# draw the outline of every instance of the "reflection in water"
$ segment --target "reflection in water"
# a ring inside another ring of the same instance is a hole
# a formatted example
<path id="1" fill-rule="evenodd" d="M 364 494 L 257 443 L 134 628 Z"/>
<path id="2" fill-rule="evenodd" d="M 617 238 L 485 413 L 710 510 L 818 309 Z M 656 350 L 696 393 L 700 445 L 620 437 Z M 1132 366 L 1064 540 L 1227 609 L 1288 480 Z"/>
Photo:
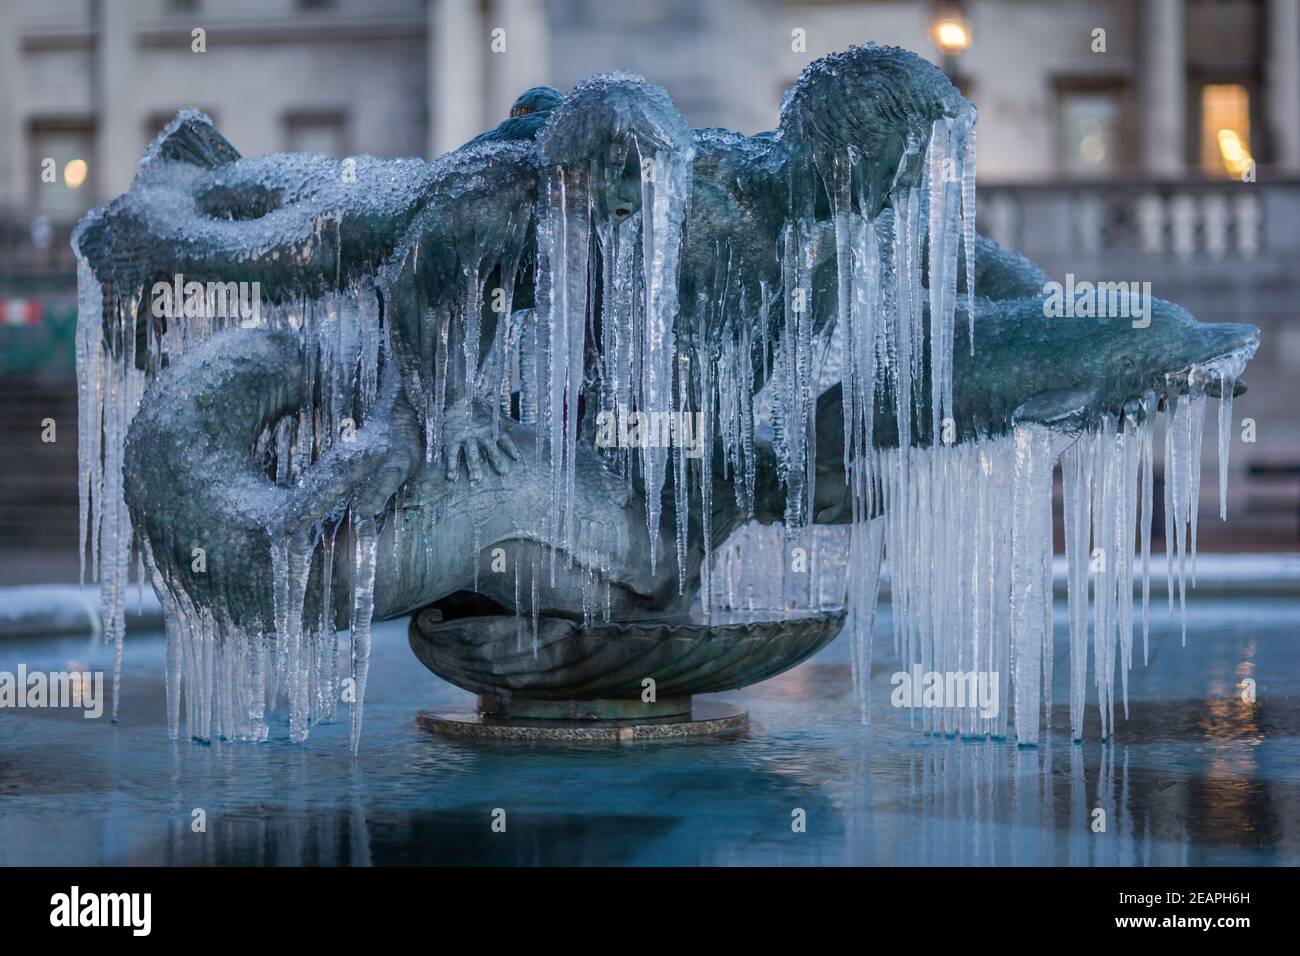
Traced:
<path id="1" fill-rule="evenodd" d="M 214 864 L 226 866 L 447 865 L 562 865 L 615 864 L 625 862 L 627 846 L 661 837 L 676 824 L 672 818 L 610 816 L 598 818 L 564 814 L 508 816 L 504 834 L 491 831 L 489 815 L 478 808 L 414 811 L 404 814 L 385 814 L 372 822 L 360 807 L 350 811 L 330 808 L 313 812 L 256 806 L 224 814 L 210 830 L 211 840 L 195 841 L 186 834 L 169 834 L 164 847 L 150 847 L 130 862 L 176 865 Z"/>
<path id="2" fill-rule="evenodd" d="M 133 640 L 119 725 L 58 712 L 0 711 L 0 865 L 125 863 L 257 865 L 913 864 L 1140 865 L 1300 863 L 1300 654 L 1291 634 L 1298 604 L 1283 602 L 1272 618 L 1256 602 L 1202 622 L 1199 640 L 1180 649 L 1176 627 L 1152 630 L 1152 656 L 1160 665 L 1134 671 L 1128 720 L 1118 715 L 1115 739 L 1098 743 L 1095 711 L 1079 746 L 1068 740 L 1068 706 L 1055 707 L 1052 731 L 1036 749 L 1001 741 L 923 736 L 911 724 L 914 713 L 891 707 L 888 612 L 880 620 L 870 727 L 862 728 L 851 691 L 847 649 L 838 642 L 794 672 L 726 697 L 751 709 L 751 732 L 728 739 L 582 748 L 444 741 L 416 727 L 416 709 L 465 705 L 468 696 L 436 680 L 412 662 L 400 622 L 376 627 L 366 739 L 357 760 L 349 752 L 346 721 L 321 728 L 306 745 L 169 742 L 161 703 L 162 640 Z M 102 668 L 105 652 L 76 640 L 0 644 L 0 670 L 78 659 Z M 1258 681 L 1256 701 L 1243 700 L 1239 684 L 1248 677 Z M 1058 646 L 1057 679 L 1068 679 L 1067 649 Z M 506 832 L 491 830 L 493 809 L 506 810 Z"/>
<path id="3" fill-rule="evenodd" d="M 1077 745 L 1059 741 L 1032 750 L 992 743 L 932 738 L 909 757 L 907 787 L 893 787 L 893 797 L 870 804 L 870 812 L 893 814 L 903 821 L 905 855 L 882 862 L 906 863 L 950 859 L 1021 865 L 1195 865 L 1219 858 L 1215 851 L 1279 851 L 1294 859 L 1297 847 L 1291 821 L 1300 807 L 1300 782 L 1253 779 L 1241 774 L 1250 770 L 1250 759 L 1240 756 L 1212 760 L 1204 773 L 1135 767 L 1136 747 L 1112 744 Z M 868 770 L 873 781 L 896 771 L 872 765 Z"/>

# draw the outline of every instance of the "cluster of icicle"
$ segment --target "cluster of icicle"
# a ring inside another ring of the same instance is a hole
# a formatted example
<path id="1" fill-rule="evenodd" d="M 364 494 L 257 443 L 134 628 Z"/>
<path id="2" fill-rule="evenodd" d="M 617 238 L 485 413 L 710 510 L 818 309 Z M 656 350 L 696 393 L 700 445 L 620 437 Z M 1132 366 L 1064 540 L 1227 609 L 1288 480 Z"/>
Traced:
<path id="1" fill-rule="evenodd" d="M 144 288 L 108 297 L 84 259 L 78 266 L 79 310 L 76 343 L 79 401 L 79 494 L 82 572 L 100 583 L 105 638 L 114 648 L 114 716 L 118 708 L 128 581 L 133 566 L 140 588 L 147 578 L 158 593 L 165 613 L 168 719 L 171 736 L 180 734 L 181 698 L 185 700 L 186 729 L 193 738 L 261 740 L 268 736 L 266 716 L 283 699 L 289 707 L 291 739 L 303 740 L 314 722 L 334 718 L 340 698 L 350 699 L 353 745 L 359 741 L 368 661 L 378 530 L 372 516 L 350 515 L 355 554 L 350 640 L 350 694 L 344 692 L 345 677 L 331 587 L 336 534 L 341 523 L 271 542 L 275 620 L 247 628 L 234 625 L 220 609 L 196 601 L 152 559 L 147 543 L 133 534 L 123 492 L 123 456 L 126 433 L 148 381 L 161 366 L 218 331 L 250 320 L 199 311 L 172 322 L 157 335 Z M 320 393 L 321 401 L 266 427 L 254 453 L 269 466 L 278 484 L 290 485 L 329 449 L 359 406 L 363 421 L 376 396 L 382 335 L 374 287 L 366 281 L 347 291 L 289 306 L 262 302 L 258 324 L 295 331 L 316 347 L 308 350 L 306 394 Z M 314 559 L 321 560 L 323 609 L 319 621 L 303 620 L 307 579 Z M 137 355 L 137 342 L 145 343 L 146 355 Z"/>
<path id="2" fill-rule="evenodd" d="M 114 649 L 113 713 L 115 718 L 119 705 L 126 602 L 132 554 L 130 520 L 122 488 L 122 459 L 126 430 L 138 407 L 145 385 L 145 373 L 135 367 L 134 315 L 140 305 L 138 296 L 134 301 L 105 303 L 101 287 L 87 263 L 78 261 L 78 324 L 75 339 L 78 398 L 80 574 L 83 585 L 86 578 L 87 543 L 90 547 L 91 579 L 101 582 L 101 616 L 106 640 Z M 112 310 L 108 328 L 111 341 L 105 342 L 104 306 Z M 108 350 L 115 349 L 121 357 L 115 362 Z"/>
<path id="3" fill-rule="evenodd" d="M 867 625 L 865 636 L 851 630 L 853 680 L 865 723 L 871 662 L 870 625 L 874 618 L 882 535 L 889 566 L 894 649 L 900 668 L 929 672 L 997 675 L 999 710 L 990 717 L 971 705 L 921 708 L 924 731 L 952 735 L 1006 737 L 1012 700 L 1019 743 L 1037 743 L 1044 714 L 1051 729 L 1053 642 L 1053 474 L 1059 463 L 1063 485 L 1063 521 L 1067 560 L 1071 739 L 1082 740 L 1089 671 L 1089 639 L 1103 740 L 1114 734 L 1115 679 L 1127 717 L 1127 683 L 1136 635 L 1135 580 L 1140 575 L 1142 655 L 1145 664 L 1149 631 L 1151 524 L 1154 512 L 1153 438 L 1160 404 L 1151 392 L 1116 417 L 1107 416 L 1081 432 L 1054 431 L 1036 424 L 1021 424 L 1011 434 L 952 446 L 881 449 L 876 454 L 885 518 L 849 527 L 847 534 L 864 538 L 848 543 L 844 529 L 818 528 L 806 574 L 791 575 L 781 529 L 751 524 L 739 529 L 715 555 L 716 603 L 745 610 L 838 607 L 848 594 L 849 609 Z M 1202 434 L 1208 393 L 1215 386 L 1222 395 L 1218 418 L 1220 517 L 1225 519 L 1232 391 L 1249 356 L 1241 353 L 1191 368 L 1184 393 L 1175 382 L 1165 399 L 1165 538 L 1170 615 L 1176 592 L 1185 641 L 1187 563 L 1194 583 Z"/>
<path id="4" fill-rule="evenodd" d="M 486 280 L 496 271 L 511 283 L 523 249 L 508 249 L 468 270 L 464 295 L 428 318 L 441 342 L 425 417 L 426 457 L 436 461 L 444 452 L 443 420 L 451 403 L 486 399 L 509 410 L 511 390 L 519 387 L 522 421 L 539 429 L 539 463 L 550 462 L 553 502 L 548 526 L 524 533 L 551 546 L 550 579 L 553 585 L 557 550 L 584 566 L 583 617 L 609 616 L 608 544 L 573 520 L 574 471 L 581 424 L 576 419 L 590 309 L 595 301 L 591 255 L 594 233 L 605 272 L 600 410 L 686 408 L 687 373 L 676 346 L 678 259 L 689 191 L 691 154 L 643 157 L 658 174 L 643 184 L 643 210 L 623 223 L 595 221 L 591 170 L 557 168 L 547 183 L 538 232 L 536 313 L 506 311 L 482 369 L 475 369 Z M 134 555 L 138 582 L 148 577 L 158 591 L 166 613 L 168 706 L 172 736 L 179 735 L 181 696 L 186 702 L 187 729 L 193 738 L 266 739 L 266 716 L 282 696 L 289 706 L 291 739 L 304 740 L 312 723 L 334 717 L 344 674 L 330 588 L 338 521 L 288 539 L 271 535 L 275 620 L 253 628 L 236 627 L 216 608 L 202 606 L 153 565 L 147 547 L 133 536 L 121 486 L 125 434 L 148 381 L 166 357 L 172 362 L 190 346 L 238 320 L 201 314 L 170 323 L 159 341 L 146 338 L 148 356 L 136 357 L 137 325 L 148 322 L 144 288 L 104 305 L 101 286 L 84 260 L 79 267 L 80 306 L 77 341 L 80 406 L 82 555 L 91 554 L 91 577 L 101 582 L 106 637 L 115 645 L 114 708 L 117 704 L 128 578 Z M 325 398 L 267 428 L 255 449 L 280 484 L 291 485 L 329 450 L 357 396 L 364 419 L 375 399 L 381 355 L 387 344 L 374 286 L 368 280 L 352 290 L 289 306 L 263 304 L 261 323 L 297 332 L 308 348 L 307 393 Z M 374 578 L 380 525 L 371 515 L 347 514 L 355 549 L 350 639 L 353 748 L 359 744 L 374 600 Z M 660 495 L 668 470 L 669 448 L 620 450 L 629 483 L 635 466 L 642 469 L 651 539 L 660 522 Z M 522 641 L 527 617 L 536 648 L 540 586 L 535 568 L 516 570 L 517 591 L 526 578 L 529 596 L 517 602 Z M 687 489 L 685 446 L 677 449 L 678 565 L 685 568 Z M 304 621 L 307 582 L 315 561 L 321 565 L 323 607 L 319 621 Z M 318 240 L 339 241 L 326 216 Z M 458 378 L 472 386 L 453 396 L 448 383 Z M 464 358 L 463 378 L 448 366 Z"/>
<path id="5" fill-rule="evenodd" d="M 683 411 L 688 372 L 682 367 L 677 350 L 678 272 L 683 227 L 691 188 L 691 151 L 687 149 L 638 156 L 642 167 L 655 173 L 642 178 L 642 209 L 624 221 L 596 217 L 593 191 L 622 173 L 622 164 L 555 167 L 547 177 L 538 231 L 535 340 L 521 351 L 524 422 L 537 425 L 550 466 L 552 503 L 550 532 L 552 582 L 556 549 L 563 549 L 573 561 L 579 546 L 573 504 L 577 447 L 583 428 L 578 419 L 579 392 L 586 390 L 587 408 L 621 419 L 631 412 Z M 630 483 L 634 467 L 642 470 L 652 569 L 656 564 L 661 505 L 671 448 L 651 447 L 606 450 Z M 595 382 L 586 382 L 584 361 L 598 273 L 601 279 L 600 360 Z M 676 445 L 679 515 L 677 534 L 678 567 L 685 568 L 686 526 L 686 447 L 680 442 Z"/>
<path id="6" fill-rule="evenodd" d="M 753 418 L 770 420 L 779 470 L 787 492 L 784 523 L 775 530 L 750 524 L 732 536 L 705 567 L 713 572 L 702 584 L 703 607 L 745 610 L 822 609 L 847 603 L 855 688 L 865 702 L 884 533 L 880 522 L 871 520 L 883 487 L 910 488 L 910 455 L 883 458 L 874 446 L 875 402 L 891 395 L 903 447 L 913 444 L 912 420 L 924 403 L 919 386 L 929 366 L 931 435 L 952 412 L 952 350 L 954 346 L 959 248 L 965 246 L 967 312 L 973 316 L 975 217 L 975 133 L 972 114 L 935 120 L 927 142 L 909 141 L 900 165 L 906 165 L 923 150 L 920 187 L 903 190 L 894 205 L 868 220 L 861 154 L 851 146 L 815 172 L 824 183 L 831 207 L 838 292 L 833 333 L 827 337 L 814 329 L 812 302 L 819 232 L 811 209 L 793 210 L 782 237 L 783 318 L 768 386 L 753 399 L 749 337 L 726 341 L 718 360 L 718 426 L 727 460 L 738 476 L 746 459 L 737 452 L 752 441 Z M 848 528 L 819 528 L 811 524 L 815 485 L 817 398 L 830 377 L 842 384 L 845 472 L 852 489 L 853 516 Z M 737 484 L 737 503 L 744 506 L 743 488 L 752 502 L 753 476 Z M 761 329 L 767 334 L 767 290 L 759 304 Z M 929 263 L 929 289 L 923 283 L 923 261 Z M 973 349 L 973 319 L 968 344 Z"/>
<path id="7" fill-rule="evenodd" d="M 928 407 L 931 436 L 952 413 L 952 352 L 956 339 L 958 255 L 965 246 L 967 313 L 973 316 L 975 217 L 975 134 L 973 113 L 935 120 L 927 142 L 908 141 L 901 166 L 923 152 L 919 187 L 903 189 L 893 205 L 869 220 L 861 154 L 851 146 L 817 170 L 830 201 L 837 275 L 835 327 L 829 342 L 814 330 L 812 302 L 818 231 L 811 208 L 796 212 L 786 223 L 782 246 L 784 317 L 770 382 L 761 398 L 770 415 L 779 470 L 786 489 L 784 560 L 761 578 L 765 593 L 780 595 L 785 607 L 823 606 L 823 560 L 809 563 L 806 581 L 790 585 L 790 552 L 817 553 L 825 537 L 810 528 L 815 491 L 816 403 L 828 370 L 838 370 L 843 396 L 844 467 L 852 492 L 853 517 L 843 542 L 848 554 L 839 563 L 847 589 L 855 684 L 865 696 L 883 536 L 879 523 L 870 521 L 883 489 L 910 490 L 912 455 L 880 456 L 873 441 L 875 402 L 891 396 L 903 448 L 922 438 L 911 430 L 921 408 Z M 737 593 L 735 582 L 755 573 L 754 562 L 733 546 L 714 572 L 728 578 L 720 595 L 704 585 L 705 606 L 744 607 L 753 599 Z M 719 390 L 721 424 L 752 410 L 724 403 L 731 390 Z M 746 350 L 740 362 L 724 353 L 719 364 L 725 368 L 748 363 L 748 340 L 731 347 Z M 928 404 L 919 389 L 928 370 L 931 385 Z M 923 263 L 928 263 L 928 290 L 923 280 Z M 973 350 L 973 318 L 967 341 Z"/>
<path id="8" fill-rule="evenodd" d="M 913 434 L 918 384 L 930 370 L 929 434 L 934 439 L 951 412 L 958 242 L 965 246 L 969 348 L 973 349 L 974 129 L 958 119 L 935 122 L 924 163 L 922 183 L 871 222 L 853 204 L 855 153 L 850 149 L 822 173 L 832 205 L 839 292 L 833 349 L 842 387 L 846 475 L 851 484 L 854 515 L 848 531 L 832 535 L 805 526 L 812 504 L 816 396 L 819 390 L 818 342 L 807 314 L 793 305 L 810 297 L 816 231 L 809 220 L 794 219 L 786 229 L 786 319 L 767 399 L 788 498 L 784 530 L 743 527 L 713 557 L 714 590 L 705 590 L 705 604 L 736 609 L 824 608 L 848 601 L 854 684 L 865 722 L 881 549 L 888 555 L 895 651 L 902 666 L 941 672 L 998 674 L 1000 708 L 991 718 L 973 707 L 923 708 L 924 730 L 950 734 L 1006 736 L 1010 702 L 1014 702 L 1017 740 L 1036 743 L 1042 714 L 1052 708 L 1052 479 L 1059 459 L 1065 483 L 1065 525 L 1069 567 L 1072 735 L 1081 740 L 1091 600 L 1094 670 L 1105 737 L 1113 731 L 1113 682 L 1118 669 L 1124 700 L 1131 657 L 1135 537 L 1142 514 L 1143 640 L 1148 630 L 1152 463 L 1151 436 L 1158 403 L 1152 394 L 1118 421 L 1106 419 L 1078 435 L 1024 423 L 1011 434 L 947 447 Z M 1175 563 L 1185 631 L 1184 565 L 1190 551 L 1194 577 L 1201 432 L 1209 386 L 1220 387 L 1220 516 L 1226 517 L 1227 448 L 1232 389 L 1248 355 L 1192 368 L 1184 395 L 1173 382 L 1167 400 L 1165 512 L 1171 613 Z M 871 413 L 877 396 L 893 396 L 899 448 L 874 448 Z M 791 574 L 791 551 L 800 547 L 807 570 Z M 922 285 L 922 249 L 929 265 L 928 289 Z"/>
<path id="9" fill-rule="evenodd" d="M 242 628 L 223 618 L 220 608 L 196 607 L 178 582 L 170 581 L 145 557 L 163 604 L 167 621 L 170 725 L 175 736 L 178 730 L 177 691 L 185 689 L 187 727 L 194 738 L 261 741 L 269 735 L 265 716 L 284 702 L 288 710 L 290 740 L 303 742 L 314 724 L 336 719 L 338 702 L 347 700 L 353 750 L 360 744 L 368 671 L 380 524 L 373 515 L 351 512 L 288 536 L 269 533 L 274 620 Z M 386 347 L 375 290 L 368 279 L 346 291 L 293 305 L 270 307 L 262 319 L 273 327 L 295 329 L 312 347 L 307 349 L 305 395 L 319 394 L 321 399 L 267 426 L 257 440 L 254 455 L 267 464 L 277 485 L 291 486 L 332 447 L 357 408 L 363 425 L 378 397 L 379 367 Z M 334 574 L 338 535 L 346 519 L 352 547 L 352 591 L 347 622 L 335 621 Z M 307 619 L 307 584 L 314 565 L 320 565 L 321 599 L 318 618 Z M 349 635 L 348 658 L 345 665 L 339 629 L 345 622 Z"/>

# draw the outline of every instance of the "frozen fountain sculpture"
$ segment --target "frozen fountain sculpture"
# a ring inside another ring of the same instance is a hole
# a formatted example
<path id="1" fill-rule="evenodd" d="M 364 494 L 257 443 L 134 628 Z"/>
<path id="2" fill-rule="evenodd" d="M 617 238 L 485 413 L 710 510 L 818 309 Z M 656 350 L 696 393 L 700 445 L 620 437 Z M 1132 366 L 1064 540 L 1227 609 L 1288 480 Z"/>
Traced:
<path id="1" fill-rule="evenodd" d="M 1200 325 L 1178 306 L 1115 294 L 1105 315 L 1048 316 L 1046 276 L 974 232 L 974 111 L 936 68 L 904 50 L 867 45 L 813 63 L 786 95 L 778 130 L 750 137 L 719 129 L 690 130 L 662 89 L 626 72 L 598 76 L 565 94 L 539 87 L 519 98 L 509 119 L 457 150 L 431 162 L 297 155 L 242 158 L 201 113 L 185 110 L 146 150 L 129 193 L 91 212 L 73 238 L 78 254 L 82 556 L 102 583 L 105 629 L 120 664 L 124 606 L 131 570 L 148 577 L 165 606 L 169 726 L 200 738 L 264 739 L 269 707 L 287 700 L 293 739 L 350 699 L 353 743 L 357 744 L 373 620 L 412 614 L 411 647 L 433 671 L 478 694 L 483 713 L 508 721 L 601 718 L 679 723 L 690 715 L 690 696 L 775 675 L 824 646 L 848 617 L 854 677 L 865 720 L 870 641 L 882 555 L 891 570 L 895 650 L 906 668 L 998 674 L 1001 700 L 1014 702 L 1014 737 L 1033 744 L 1051 711 L 1052 471 L 1063 472 L 1070 595 L 1071 733 L 1081 739 L 1091 635 L 1103 734 L 1111 734 L 1117 673 L 1125 683 L 1139 626 L 1133 609 L 1133 576 L 1142 569 L 1141 631 L 1145 652 L 1150 564 L 1153 429 L 1164 409 L 1169 607 L 1184 601 L 1185 562 L 1194 567 L 1201 435 L 1208 395 L 1220 395 L 1221 474 L 1226 467 L 1230 402 L 1258 334 L 1248 325 Z M 935 732 L 1007 736 L 1009 707 L 991 716 L 966 706 L 927 709 L 923 727 Z"/>

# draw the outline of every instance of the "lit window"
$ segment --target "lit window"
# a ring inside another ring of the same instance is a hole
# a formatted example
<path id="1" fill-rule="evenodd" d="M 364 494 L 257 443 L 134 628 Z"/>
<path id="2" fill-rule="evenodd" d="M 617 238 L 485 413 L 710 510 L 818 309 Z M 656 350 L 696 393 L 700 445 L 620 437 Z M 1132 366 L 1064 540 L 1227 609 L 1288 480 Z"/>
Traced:
<path id="1" fill-rule="evenodd" d="M 1248 89 L 1240 84 L 1208 84 L 1201 88 L 1201 136 L 1200 157 L 1203 171 L 1209 175 L 1239 177 L 1253 165 L 1250 137 L 1250 102 Z"/>
<path id="2" fill-rule="evenodd" d="M 33 171 L 33 191 L 34 205 L 40 214 L 58 222 L 74 222 L 94 203 L 93 174 L 93 127 L 56 121 L 47 123 L 33 123 L 29 145 L 31 156 L 30 167 Z"/>

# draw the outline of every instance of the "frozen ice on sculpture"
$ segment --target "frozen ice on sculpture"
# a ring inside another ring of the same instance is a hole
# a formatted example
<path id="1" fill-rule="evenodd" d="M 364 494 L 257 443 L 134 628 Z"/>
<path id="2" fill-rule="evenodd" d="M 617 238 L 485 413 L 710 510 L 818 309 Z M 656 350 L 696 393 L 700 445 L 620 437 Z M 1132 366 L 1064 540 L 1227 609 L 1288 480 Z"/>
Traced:
<path id="1" fill-rule="evenodd" d="M 147 150 L 128 193 L 88 214 L 73 237 L 79 259 L 78 363 L 82 553 L 103 585 L 105 630 L 120 656 L 128 575 L 147 576 L 166 608 L 169 728 L 200 738 L 265 739 L 269 711 L 285 699 L 295 741 L 350 701 L 353 747 L 359 744 L 371 621 L 417 612 L 411 640 L 422 660 L 462 686 L 523 698 L 636 695 L 643 676 L 668 677 L 682 662 L 667 650 L 722 635 L 681 685 L 684 693 L 744 685 L 791 667 L 826 643 L 846 613 L 864 721 L 881 560 L 891 573 L 895 649 L 902 667 L 999 674 L 1002 706 L 992 718 L 957 705 L 924 712 L 926 731 L 1006 736 L 1012 699 L 1016 739 L 1033 744 L 1051 707 L 1051 474 L 1062 467 L 1070 589 L 1071 733 L 1080 738 L 1090 662 L 1106 735 L 1112 733 L 1115 673 L 1125 688 L 1134 645 L 1133 578 L 1141 564 L 1143 643 L 1148 623 L 1154 421 L 1165 411 L 1167 568 L 1183 604 L 1189 551 L 1194 574 L 1201 431 L 1209 396 L 1221 396 L 1220 465 L 1225 468 L 1231 398 L 1258 339 L 1253 326 L 1199 324 L 1175 305 L 1152 299 L 1148 328 L 1120 318 L 1046 318 L 1042 272 L 974 233 L 975 112 L 937 68 L 906 51 L 869 44 L 813 62 L 785 96 L 778 130 L 749 137 L 718 129 L 690 130 L 664 90 L 630 73 L 601 74 L 568 92 L 529 89 L 500 127 L 433 161 L 288 155 L 242 158 L 201 113 L 184 109 Z M 479 636 L 472 668 L 447 670 L 430 634 L 463 618 Z M 152 291 L 179 278 L 199 293 L 192 306 L 160 316 Z M 255 318 L 211 304 L 233 283 L 257 284 Z M 705 454 L 694 458 L 666 426 L 688 414 L 700 416 Z M 593 440 L 601 412 L 640 423 L 612 447 Z M 641 664 L 619 656 L 634 645 L 650 648 Z"/>

